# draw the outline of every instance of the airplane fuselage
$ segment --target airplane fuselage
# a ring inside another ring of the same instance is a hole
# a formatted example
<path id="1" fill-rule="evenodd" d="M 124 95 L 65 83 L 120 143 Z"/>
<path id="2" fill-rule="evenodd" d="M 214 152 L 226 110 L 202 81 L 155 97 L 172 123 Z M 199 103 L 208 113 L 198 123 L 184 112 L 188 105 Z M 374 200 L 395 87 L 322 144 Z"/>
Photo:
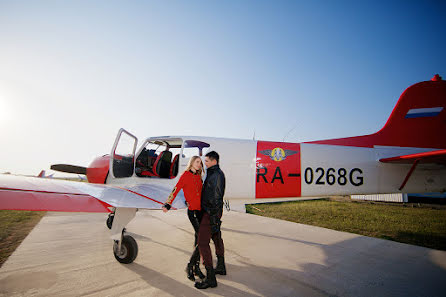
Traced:
<path id="1" fill-rule="evenodd" d="M 119 178 L 108 175 L 107 184 L 158 183 L 174 186 L 185 169 L 189 158 L 182 153 L 185 142 L 196 141 L 209 144 L 205 152 L 215 150 L 220 154 L 220 166 L 226 177 L 226 188 L 225 199 L 250 199 L 292 197 L 306 197 L 328 195 L 348 195 L 355 194 L 439 192 L 445 191 L 446 179 L 446 171 L 443 166 L 427 165 L 420 164 L 410 177 L 403 189 L 399 190 L 411 167 L 409 164 L 393 164 L 379 163 L 380 159 L 406 154 L 411 154 L 436 150 L 428 148 L 412 148 L 381 146 L 370 147 L 358 147 L 309 143 L 290 143 L 204 137 L 194 137 L 174 136 L 170 137 L 155 137 L 149 138 L 145 141 L 164 141 L 168 143 L 170 139 L 183 139 L 183 144 L 180 153 L 178 174 L 172 178 L 148 177 L 140 177 L 133 172 L 132 176 Z M 141 152 L 142 147 L 136 154 Z"/>

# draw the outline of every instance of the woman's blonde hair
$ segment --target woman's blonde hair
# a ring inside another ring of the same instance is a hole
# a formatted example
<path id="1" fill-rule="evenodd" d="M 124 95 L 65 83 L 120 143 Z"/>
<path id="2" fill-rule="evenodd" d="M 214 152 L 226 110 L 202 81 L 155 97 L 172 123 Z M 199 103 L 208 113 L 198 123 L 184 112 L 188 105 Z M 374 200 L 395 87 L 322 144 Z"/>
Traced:
<path id="1" fill-rule="evenodd" d="M 201 177 L 203 174 L 203 162 L 202 162 L 200 157 L 198 156 L 192 156 L 188 162 L 186 169 L 186 171 L 188 171 L 192 169 L 192 165 L 195 161 L 196 159 L 200 159 L 201 163 L 202 166 L 198 172 L 198 173 Z"/>

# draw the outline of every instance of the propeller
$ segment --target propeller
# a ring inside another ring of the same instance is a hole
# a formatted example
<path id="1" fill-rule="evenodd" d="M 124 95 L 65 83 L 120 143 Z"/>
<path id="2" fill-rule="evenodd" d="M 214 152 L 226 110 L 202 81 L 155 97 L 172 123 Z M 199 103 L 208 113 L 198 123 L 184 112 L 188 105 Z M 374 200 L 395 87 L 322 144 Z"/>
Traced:
<path id="1" fill-rule="evenodd" d="M 81 174 L 86 175 L 87 173 L 87 169 L 88 168 L 79 166 L 64 164 L 53 164 L 55 165 L 51 165 L 50 169 L 53 170 L 68 173 Z"/>

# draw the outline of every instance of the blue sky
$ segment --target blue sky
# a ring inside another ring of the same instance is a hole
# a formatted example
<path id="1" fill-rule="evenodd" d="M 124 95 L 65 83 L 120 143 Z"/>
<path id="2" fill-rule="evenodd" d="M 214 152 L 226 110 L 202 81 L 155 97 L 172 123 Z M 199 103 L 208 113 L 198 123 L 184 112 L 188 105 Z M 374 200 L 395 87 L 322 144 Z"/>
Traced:
<path id="1" fill-rule="evenodd" d="M 119 128 L 124 127 L 142 139 L 159 135 L 195 135 L 251 139 L 255 130 L 256 139 L 297 142 L 373 133 L 382 127 L 402 92 L 412 84 L 429 79 L 436 73 L 446 77 L 445 5 L 440 1 L 137 1 L 0 1 L 0 144 L 2 153 L 0 172 L 8 171 L 25 174 L 35 174 L 55 163 L 89 164 L 94 157 L 109 152 Z"/>

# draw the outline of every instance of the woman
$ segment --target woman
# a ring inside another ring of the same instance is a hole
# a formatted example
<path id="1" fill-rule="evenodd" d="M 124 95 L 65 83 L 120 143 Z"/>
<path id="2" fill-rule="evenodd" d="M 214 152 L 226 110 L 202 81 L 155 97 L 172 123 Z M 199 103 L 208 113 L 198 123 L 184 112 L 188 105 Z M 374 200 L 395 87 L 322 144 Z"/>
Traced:
<path id="1" fill-rule="evenodd" d="M 201 271 L 199 266 L 200 264 L 200 256 L 197 243 L 198 237 L 199 226 L 202 217 L 201 206 L 202 176 L 202 170 L 203 166 L 201 158 L 198 156 L 193 156 L 189 161 L 186 169 L 175 186 L 163 207 L 163 212 L 166 212 L 170 209 L 173 202 L 180 190 L 183 189 L 184 194 L 187 206 L 188 206 L 188 217 L 195 231 L 194 251 L 186 268 L 187 277 L 194 282 L 195 279 L 194 274 L 202 279 L 206 276 Z"/>

